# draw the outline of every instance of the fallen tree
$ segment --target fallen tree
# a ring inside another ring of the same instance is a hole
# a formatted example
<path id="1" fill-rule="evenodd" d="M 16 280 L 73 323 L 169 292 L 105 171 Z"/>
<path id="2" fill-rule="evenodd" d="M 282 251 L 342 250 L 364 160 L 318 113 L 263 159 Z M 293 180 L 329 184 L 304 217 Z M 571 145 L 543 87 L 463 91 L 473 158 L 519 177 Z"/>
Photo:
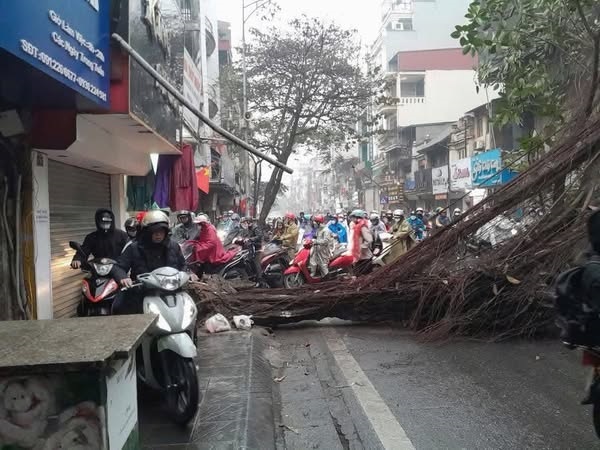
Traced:
<path id="1" fill-rule="evenodd" d="M 387 266 L 370 275 L 342 283 L 332 282 L 292 291 L 283 289 L 253 290 L 216 287 L 201 283 L 194 286 L 201 305 L 211 312 L 252 315 L 257 324 L 271 325 L 330 317 L 363 321 L 399 320 L 430 339 L 442 339 L 452 335 L 484 336 L 499 339 L 516 336 L 531 336 L 548 329 L 554 319 L 551 285 L 554 277 L 585 250 L 586 242 L 585 224 L 587 207 L 595 197 L 600 150 L 600 119 L 594 119 L 569 127 L 569 134 L 519 176 L 472 208 L 462 220 L 442 230 Z M 560 198 L 554 200 L 562 205 L 559 210 L 553 210 L 527 231 L 476 257 L 457 257 L 458 244 L 496 217 L 528 204 L 563 180 L 568 180 Z"/>

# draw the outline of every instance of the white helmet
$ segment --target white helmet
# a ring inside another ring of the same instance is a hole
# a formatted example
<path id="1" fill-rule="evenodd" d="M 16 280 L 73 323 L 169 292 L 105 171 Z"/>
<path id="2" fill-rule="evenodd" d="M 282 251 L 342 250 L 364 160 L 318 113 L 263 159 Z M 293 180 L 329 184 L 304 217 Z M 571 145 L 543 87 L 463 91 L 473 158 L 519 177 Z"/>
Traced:
<path id="1" fill-rule="evenodd" d="M 459 208 L 455 208 L 453 212 L 453 214 L 462 214 L 462 210 Z"/>
<path id="2" fill-rule="evenodd" d="M 373 211 L 370 215 L 370 220 L 372 220 L 379 219 L 380 217 L 378 213 L 374 212 Z"/>
<path id="3" fill-rule="evenodd" d="M 402 216 L 404 216 L 404 211 L 401 209 L 397 209 L 393 211 L 393 216 L 394 218 L 398 218 Z"/>
<path id="4" fill-rule="evenodd" d="M 209 218 L 206 214 L 200 213 L 194 218 L 194 223 L 201 224 L 210 223 L 210 219 Z"/>
<path id="5" fill-rule="evenodd" d="M 168 231 L 169 227 L 169 219 L 167 215 L 163 211 L 159 210 L 149 210 L 144 216 L 141 222 L 141 227 L 144 229 L 149 229 L 162 228 Z"/>
<path id="6" fill-rule="evenodd" d="M 418 214 L 419 212 L 423 213 L 424 211 L 425 210 L 421 207 L 419 207 L 415 210 Z"/>

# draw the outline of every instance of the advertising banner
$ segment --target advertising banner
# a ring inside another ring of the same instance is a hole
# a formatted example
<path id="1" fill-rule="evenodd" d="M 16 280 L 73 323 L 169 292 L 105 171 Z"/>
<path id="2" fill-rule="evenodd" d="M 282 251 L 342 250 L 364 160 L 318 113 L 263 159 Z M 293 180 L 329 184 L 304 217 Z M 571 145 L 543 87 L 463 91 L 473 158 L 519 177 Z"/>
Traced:
<path id="1" fill-rule="evenodd" d="M 474 188 L 481 187 L 493 187 L 502 184 L 501 169 L 502 171 L 502 158 L 500 149 L 495 149 L 475 155 L 471 158 L 471 166 L 472 184 Z"/>
<path id="2" fill-rule="evenodd" d="M 432 194 L 443 194 L 448 192 L 448 165 L 443 166 L 432 169 Z"/>
<path id="3" fill-rule="evenodd" d="M 471 178 L 471 158 L 466 158 L 459 160 L 455 161 L 450 164 L 450 169 L 451 189 L 454 191 L 458 191 L 465 190 L 470 188 L 472 183 Z"/>
<path id="4" fill-rule="evenodd" d="M 0 47 L 105 108 L 109 108 L 110 68 L 110 2 L 95 0 L 19 0 L 2 2 L 2 10 L 0 17 Z"/>
<path id="5" fill-rule="evenodd" d="M 202 74 L 200 69 L 195 63 L 188 51 L 184 48 L 184 59 L 183 96 L 194 106 L 200 111 L 202 99 Z M 194 131 L 198 131 L 199 118 L 188 109 L 184 108 L 183 114 L 186 125 Z"/>

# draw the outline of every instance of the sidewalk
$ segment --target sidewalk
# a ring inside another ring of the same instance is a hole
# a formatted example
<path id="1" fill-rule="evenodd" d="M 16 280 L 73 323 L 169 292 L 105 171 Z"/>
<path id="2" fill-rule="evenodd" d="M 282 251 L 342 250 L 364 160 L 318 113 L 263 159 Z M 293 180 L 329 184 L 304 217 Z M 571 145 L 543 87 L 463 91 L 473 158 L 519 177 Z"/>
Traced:
<path id="1" fill-rule="evenodd" d="M 265 355 L 269 338 L 262 336 L 260 330 L 256 329 L 251 332 L 237 331 L 211 335 L 200 334 L 198 345 L 199 356 L 198 360 L 200 384 L 202 395 L 198 416 L 184 429 L 171 424 L 160 406 L 161 398 L 139 398 L 140 437 L 142 448 L 156 450 L 210 450 L 248 449 L 267 450 L 275 448 L 275 431 L 274 427 L 271 367 Z"/>

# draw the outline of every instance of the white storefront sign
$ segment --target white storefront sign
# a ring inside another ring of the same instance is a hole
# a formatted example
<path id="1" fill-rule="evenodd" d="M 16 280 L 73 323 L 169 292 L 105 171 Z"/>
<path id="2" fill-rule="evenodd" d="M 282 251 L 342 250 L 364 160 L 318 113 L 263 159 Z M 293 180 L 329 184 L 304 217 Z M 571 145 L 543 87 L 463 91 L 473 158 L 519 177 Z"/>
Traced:
<path id="1" fill-rule="evenodd" d="M 458 160 L 451 163 L 450 167 L 451 189 L 454 191 L 465 190 L 470 188 L 472 183 L 471 174 L 471 158 L 463 158 L 465 159 Z"/>
<path id="2" fill-rule="evenodd" d="M 184 97 L 194 106 L 199 110 L 201 109 L 202 97 L 202 76 L 201 71 L 198 66 L 194 63 L 193 59 L 188 52 L 186 48 L 184 51 L 184 68 L 183 91 Z M 199 118 L 188 109 L 184 107 L 184 111 L 183 114 L 186 125 L 194 131 L 198 131 Z"/>
<path id="3" fill-rule="evenodd" d="M 443 194 L 448 192 L 448 165 L 438 167 L 432 169 L 432 194 Z"/>

